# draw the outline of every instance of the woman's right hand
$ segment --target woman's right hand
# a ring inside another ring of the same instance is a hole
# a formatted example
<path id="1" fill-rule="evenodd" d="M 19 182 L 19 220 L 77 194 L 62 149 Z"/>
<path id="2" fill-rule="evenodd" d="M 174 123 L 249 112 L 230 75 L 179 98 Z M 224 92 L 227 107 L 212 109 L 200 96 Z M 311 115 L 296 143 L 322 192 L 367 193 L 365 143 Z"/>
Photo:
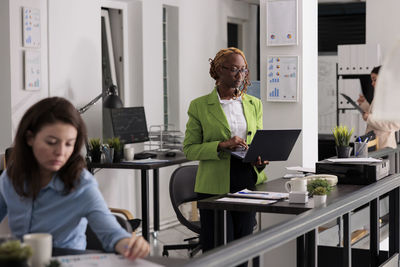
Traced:
<path id="1" fill-rule="evenodd" d="M 365 97 L 361 94 L 360 93 L 358 100 L 357 98 L 357 103 L 360 105 L 366 101 Z"/>
<path id="2" fill-rule="evenodd" d="M 218 148 L 221 149 L 223 148 L 233 150 L 240 147 L 246 149 L 248 148 L 248 146 L 245 140 L 237 136 L 235 136 L 229 139 L 230 140 L 223 141 L 218 144 Z"/>

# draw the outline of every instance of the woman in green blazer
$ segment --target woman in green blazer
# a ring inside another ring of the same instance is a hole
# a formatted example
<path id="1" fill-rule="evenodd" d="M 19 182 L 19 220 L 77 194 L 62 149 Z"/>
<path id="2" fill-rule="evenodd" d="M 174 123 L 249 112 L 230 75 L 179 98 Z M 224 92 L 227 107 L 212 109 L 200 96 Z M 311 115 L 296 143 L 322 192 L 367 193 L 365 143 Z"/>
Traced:
<path id="1" fill-rule="evenodd" d="M 216 80 L 215 87 L 210 94 L 197 98 L 191 102 L 188 112 L 189 118 L 187 123 L 184 144 L 184 153 L 189 160 L 200 160 L 199 166 L 196 178 L 195 191 L 205 196 L 209 196 L 231 192 L 235 192 L 245 188 L 250 188 L 266 180 L 264 169 L 268 161 L 262 161 L 260 157 L 253 164 L 245 163 L 227 154 L 223 149 L 247 148 L 247 144 L 251 142 L 257 130 L 263 128 L 262 107 L 261 101 L 257 98 L 246 94 L 247 87 L 250 83 L 247 63 L 243 52 L 236 48 L 227 48 L 219 51 L 214 59 L 210 59 L 210 76 Z M 252 232 L 255 222 L 255 213 L 229 212 L 227 226 L 228 241 L 239 238 Z M 201 237 L 204 252 L 213 248 L 214 221 L 212 212 L 205 210 L 200 210 L 202 232 Z"/>

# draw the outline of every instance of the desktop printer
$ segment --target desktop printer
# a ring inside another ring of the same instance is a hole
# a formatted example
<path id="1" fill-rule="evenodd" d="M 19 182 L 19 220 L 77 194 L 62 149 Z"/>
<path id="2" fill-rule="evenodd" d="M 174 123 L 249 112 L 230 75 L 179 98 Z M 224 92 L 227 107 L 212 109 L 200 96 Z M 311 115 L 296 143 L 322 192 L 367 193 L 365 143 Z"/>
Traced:
<path id="1" fill-rule="evenodd" d="M 358 163 L 354 162 L 348 163 L 343 163 L 331 162 L 327 160 L 320 161 L 316 163 L 316 174 L 333 174 L 338 176 L 338 183 L 341 184 L 368 185 L 389 175 L 389 160 L 383 158 L 381 162 L 363 163 Z"/>

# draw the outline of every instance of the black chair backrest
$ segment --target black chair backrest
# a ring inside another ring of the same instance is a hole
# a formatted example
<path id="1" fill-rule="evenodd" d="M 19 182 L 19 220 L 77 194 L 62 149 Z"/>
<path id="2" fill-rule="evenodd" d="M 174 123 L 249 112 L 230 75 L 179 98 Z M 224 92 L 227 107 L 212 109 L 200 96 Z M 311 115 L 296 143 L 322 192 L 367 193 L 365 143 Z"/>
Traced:
<path id="1" fill-rule="evenodd" d="M 202 198 L 194 191 L 196 176 L 198 165 L 188 165 L 177 168 L 173 173 L 170 180 L 170 189 L 169 189 L 172 205 L 179 221 L 188 228 L 194 232 L 200 234 L 200 226 L 198 223 L 194 223 L 185 218 L 181 212 L 179 206 L 184 203 L 200 200 Z"/>

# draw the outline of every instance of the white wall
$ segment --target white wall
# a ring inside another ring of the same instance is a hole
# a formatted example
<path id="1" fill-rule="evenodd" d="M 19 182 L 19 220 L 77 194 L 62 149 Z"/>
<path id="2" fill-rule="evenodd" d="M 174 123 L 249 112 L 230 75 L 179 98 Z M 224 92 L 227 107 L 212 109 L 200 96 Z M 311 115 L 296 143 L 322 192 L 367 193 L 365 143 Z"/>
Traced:
<path id="1" fill-rule="evenodd" d="M 77 107 L 82 107 L 102 92 L 101 73 L 101 39 L 100 16 L 100 4 L 98 0 L 88 0 L 84 1 L 74 0 L 49 0 L 49 25 L 48 29 L 49 41 L 49 87 L 51 96 L 61 96 L 67 98 Z M 89 137 L 101 137 L 102 130 L 101 117 L 101 105 L 97 104 L 83 114 L 83 118 L 87 124 Z"/>
<path id="2" fill-rule="evenodd" d="M 0 31 L 2 34 L 2 38 L 0 38 L 0 79 L 1 83 L 0 96 L 0 111 L 2 124 L 3 126 L 0 132 L 0 151 L 4 152 L 7 147 L 9 147 L 12 141 L 11 124 L 12 126 L 11 113 L 11 74 L 10 63 L 11 65 L 10 40 L 11 36 L 10 34 L 11 30 L 10 25 L 9 1 L 0 1 Z"/>
<path id="3" fill-rule="evenodd" d="M 266 0 L 260 1 L 261 7 L 261 19 L 260 23 L 261 31 L 260 37 L 261 45 L 261 89 L 264 108 L 264 129 L 292 129 L 296 128 L 302 130 L 301 134 L 288 160 L 284 162 L 271 162 L 266 170 L 268 178 L 273 179 L 283 176 L 286 173 L 285 166 L 295 166 L 314 167 L 318 157 L 317 133 L 318 135 L 317 89 L 317 0 L 298 1 L 298 46 L 266 46 L 266 35 L 261 33 L 266 33 Z M 267 82 L 263 73 L 267 73 L 267 62 L 266 58 L 270 55 L 299 55 L 299 68 L 298 72 L 299 86 L 299 101 L 295 103 L 275 102 L 266 102 L 266 88 Z"/>
<path id="4" fill-rule="evenodd" d="M 372 0 L 366 0 L 366 40 L 367 44 L 374 44 L 379 43 L 381 45 L 383 60 L 388 53 L 394 44 L 396 40 L 400 40 L 400 18 L 399 14 L 400 6 L 400 1 L 396 0 L 382 0 L 378 1 Z"/>
<path id="5" fill-rule="evenodd" d="M 1 51 L 0 54 L 2 58 L 0 65 L 1 73 L 1 98 L 2 119 L 7 127 L 3 127 L 1 134 L 1 141 L 0 145 L 2 150 L 10 146 L 20 119 L 27 108 L 40 99 L 44 97 L 48 96 L 47 39 L 47 2 L 44 0 L 37 0 L 33 1 L 25 0 L 17 0 L 13 1 L 1 1 L 1 17 L 2 21 L 1 25 L 2 35 L 0 46 Z M 41 47 L 37 49 L 35 48 L 25 48 L 22 44 L 22 7 L 36 8 L 40 10 L 41 36 Z M 41 88 L 37 91 L 28 91 L 24 90 L 24 66 L 23 61 L 24 51 L 41 51 Z"/>

